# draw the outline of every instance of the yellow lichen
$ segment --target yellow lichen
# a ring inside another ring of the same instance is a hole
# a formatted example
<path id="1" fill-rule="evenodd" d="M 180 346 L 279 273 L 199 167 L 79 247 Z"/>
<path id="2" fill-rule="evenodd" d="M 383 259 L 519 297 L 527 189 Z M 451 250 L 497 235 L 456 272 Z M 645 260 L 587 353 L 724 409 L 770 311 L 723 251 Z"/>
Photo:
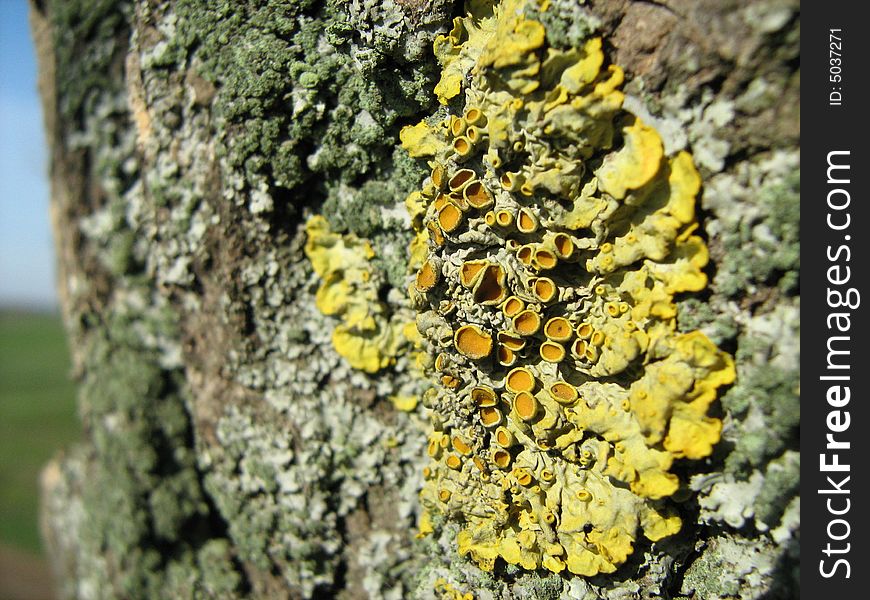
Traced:
<path id="1" fill-rule="evenodd" d="M 434 583 L 434 589 L 436 596 L 434 596 L 440 600 L 475 600 L 474 594 L 470 592 L 462 592 L 456 588 L 444 578 L 437 578 Z"/>
<path id="2" fill-rule="evenodd" d="M 627 191 L 640 188 L 651 180 L 658 173 L 663 155 L 662 141 L 655 130 L 645 125 L 638 118 L 623 128 L 624 144 L 620 150 L 607 156 L 603 164 L 596 172 L 599 190 L 618 200 L 625 198 Z"/>
<path id="3" fill-rule="evenodd" d="M 409 153 L 412 157 L 416 157 L 429 155 L 437 151 L 443 144 L 442 137 L 425 123 L 422 122 L 414 126 L 409 126 L 402 129 L 400 133 L 400 140 L 403 146 Z"/>
<path id="4" fill-rule="evenodd" d="M 562 50 L 548 46 L 544 25 L 525 17 L 526 0 L 504 0 L 498 3 L 474 1 L 434 47 L 444 70 L 435 92 L 442 104 L 465 105 L 440 123 L 405 127 L 401 141 L 412 156 L 428 159 L 432 174 L 408 200 L 417 234 L 414 269 L 421 269 L 411 292 L 420 332 L 428 344 L 436 385 L 423 399 L 436 415 L 421 498 L 426 513 L 441 513 L 459 522 L 458 551 L 490 570 L 499 559 L 522 567 L 591 576 L 614 571 L 631 553 L 640 534 L 655 542 L 680 530 L 680 518 L 663 502 L 680 487 L 671 469 L 675 459 L 707 457 L 720 436 L 721 422 L 707 413 L 720 388 L 734 381 L 734 360 L 699 332 L 677 333 L 674 294 L 703 289 L 708 252 L 696 229 L 694 208 L 701 181 L 688 152 L 666 156 L 658 132 L 622 108 L 622 69 L 606 65 L 600 39 L 590 39 L 580 48 Z M 428 516 L 421 519 L 421 532 L 432 531 Z"/>
<path id="5" fill-rule="evenodd" d="M 304 249 L 315 272 L 323 281 L 316 294 L 316 305 L 323 314 L 338 316 L 342 321 L 333 329 L 332 342 L 335 349 L 354 368 L 373 373 L 393 363 L 408 341 L 404 331 L 404 323 L 391 320 L 383 304 L 379 299 L 376 285 L 372 278 L 371 260 L 375 254 L 368 242 L 351 235 L 344 236 L 330 231 L 328 224 L 322 216 L 313 216 L 306 224 L 307 241 Z"/>
<path id="6" fill-rule="evenodd" d="M 389 398 L 397 410 L 408 412 L 413 412 L 417 407 L 419 400 L 418 396 L 402 395 L 396 395 Z"/>

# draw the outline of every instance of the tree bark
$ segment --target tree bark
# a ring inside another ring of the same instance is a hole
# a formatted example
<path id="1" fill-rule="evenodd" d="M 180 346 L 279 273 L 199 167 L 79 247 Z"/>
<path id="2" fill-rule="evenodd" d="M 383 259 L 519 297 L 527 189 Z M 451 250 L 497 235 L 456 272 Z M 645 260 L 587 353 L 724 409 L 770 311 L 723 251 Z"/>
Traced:
<path id="1" fill-rule="evenodd" d="M 667 152 L 689 149 L 702 174 L 701 223 L 711 254 L 709 289 L 678 304 L 680 329 L 700 329 L 736 357 L 738 378 L 716 405 L 725 425 L 723 440 L 706 462 L 685 467 L 682 532 L 666 543 L 642 545 L 618 573 L 589 579 L 507 568 L 486 574 L 456 553 L 453 530 L 415 539 L 428 422 L 422 406 L 400 411 L 391 399 L 409 386 L 409 358 L 372 374 L 353 369 L 329 342 L 337 321 L 314 306 L 318 280 L 304 252 L 306 219 L 324 214 L 333 230 L 370 239 L 381 300 L 393 312 L 405 306 L 408 224 L 402 202 L 424 179 L 424 167 L 399 148 L 398 131 L 439 109 L 432 91 L 440 75 L 431 44 L 463 7 L 447 0 L 282 0 L 198 2 L 193 0 L 32 0 L 32 20 L 51 161 L 52 217 L 58 256 L 61 307 L 69 336 L 84 436 L 44 469 L 42 524 L 59 591 L 66 598 L 209 597 L 435 598 L 438 579 L 481 598 L 798 598 L 799 495 L 798 406 L 799 354 L 799 3 L 789 0 L 555 1 L 542 19 L 554 40 L 575 45 L 594 31 L 604 39 L 608 59 L 626 69 L 627 106 L 661 132 Z"/>

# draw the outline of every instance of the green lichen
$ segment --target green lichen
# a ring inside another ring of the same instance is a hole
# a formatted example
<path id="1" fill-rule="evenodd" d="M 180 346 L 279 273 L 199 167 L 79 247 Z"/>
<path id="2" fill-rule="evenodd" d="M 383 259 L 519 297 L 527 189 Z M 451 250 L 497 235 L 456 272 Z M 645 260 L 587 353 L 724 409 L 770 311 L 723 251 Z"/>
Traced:
<path id="1" fill-rule="evenodd" d="M 767 465 L 764 482 L 754 503 L 755 519 L 769 527 L 778 525 L 791 499 L 799 493 L 800 479 L 800 455 L 796 452 L 787 452 L 773 460 Z"/>
<path id="2" fill-rule="evenodd" d="M 796 172 L 763 188 L 758 192 L 761 196 L 752 204 L 756 209 L 734 218 L 733 229 L 723 231 L 721 257 L 714 285 L 724 295 L 734 297 L 744 295 L 754 287 L 761 285 L 773 288 L 784 294 L 792 294 L 797 291 L 799 280 L 800 254 L 799 238 L 800 212 L 799 202 L 800 174 Z"/>
<path id="3" fill-rule="evenodd" d="M 757 468 L 795 442 L 795 434 L 800 421 L 800 409 L 797 374 L 794 370 L 763 364 L 745 363 L 739 381 L 722 399 L 723 406 L 738 419 L 745 419 L 751 415 L 755 420 L 754 426 L 737 437 L 734 448 L 729 455 L 726 463 L 729 470 L 738 471 L 751 466 Z M 745 356 L 747 346 L 751 346 L 751 340 L 743 339 L 737 355 L 738 361 Z"/>
<path id="4" fill-rule="evenodd" d="M 763 540 L 758 542 L 748 541 L 733 536 L 724 536 L 710 540 L 704 548 L 704 553 L 695 561 L 685 573 L 680 591 L 678 598 L 704 598 L 702 599 L 756 597 L 754 590 L 770 588 L 772 577 L 776 567 L 775 561 L 770 551 L 770 544 Z"/>
<path id="5" fill-rule="evenodd" d="M 546 5 L 546 9 L 542 10 L 539 4 L 531 4 L 524 9 L 528 18 L 541 22 L 547 31 L 547 38 L 550 45 L 554 47 L 565 49 L 581 47 L 589 37 L 596 33 L 600 26 L 600 20 L 585 7 L 585 0 L 553 0 Z"/>
<path id="6" fill-rule="evenodd" d="M 524 591 L 528 596 L 526 597 L 544 600 L 557 600 L 562 597 L 564 582 L 562 578 L 555 574 L 542 575 L 534 574 L 525 574 L 517 580 L 516 588 L 519 596 Z"/>
<path id="7" fill-rule="evenodd" d="M 205 598 L 232 598 L 241 596 L 245 585 L 234 561 L 230 547 L 225 540 L 210 540 L 194 553 L 185 554 L 177 560 L 171 562 L 166 568 L 167 574 L 163 589 L 155 593 L 176 598 L 192 599 Z"/>
<path id="8" fill-rule="evenodd" d="M 424 13 L 399 4 L 393 7 L 397 14 L 406 13 L 406 17 L 386 23 L 376 6 L 353 6 L 337 1 L 290 0 L 257 6 L 224 1 L 206 6 L 189 0 L 176 4 L 176 30 L 161 53 L 161 62 L 169 67 L 193 58 L 197 74 L 217 87 L 213 104 L 216 132 L 230 165 L 242 169 L 253 188 L 264 176 L 271 187 L 291 191 L 291 197 L 310 201 L 312 189 L 323 195 L 325 182 L 341 182 L 350 186 L 363 179 L 389 179 L 393 139 L 402 119 L 412 116 L 431 102 L 424 91 L 431 85 L 432 69 L 421 50 L 444 18 L 446 2 L 437 2 Z M 356 52 L 361 35 L 368 37 L 368 53 Z"/>
<path id="9" fill-rule="evenodd" d="M 136 323 L 120 315 L 110 315 L 103 333 L 94 332 L 86 336 L 84 376 L 80 386 L 80 412 L 93 449 L 86 466 L 87 485 L 82 487 L 82 503 L 85 516 L 78 534 L 85 553 L 104 556 L 113 575 L 98 582 L 101 595 L 141 598 L 164 594 L 171 589 L 175 597 L 191 597 L 205 589 L 204 575 L 190 568 L 204 544 L 225 544 L 209 525 L 213 517 L 202 490 L 193 450 L 186 444 L 191 434 L 180 374 L 161 368 L 157 354 L 141 345 L 141 333 Z M 237 572 L 232 578 L 207 584 L 231 593 L 242 579 Z M 223 570 L 229 574 L 237 569 L 225 559 Z M 83 571 L 77 575 L 87 581 L 96 574 Z M 172 326 L 164 322 L 157 327 L 165 329 Z"/>
<path id="10" fill-rule="evenodd" d="M 95 113 L 107 94 L 120 91 L 124 78 L 118 76 L 123 70 L 124 51 L 129 33 L 129 21 L 132 11 L 132 2 L 125 0 L 52 0 L 49 4 L 48 11 L 52 18 L 57 78 L 56 87 L 62 91 L 58 106 L 63 125 L 73 129 L 82 128 L 84 119 Z"/>
<path id="11" fill-rule="evenodd" d="M 677 303 L 678 314 L 677 321 L 680 331 L 687 332 L 699 329 L 704 331 L 713 342 L 721 346 L 725 341 L 736 339 L 739 329 L 732 315 L 720 313 L 707 301 L 696 298 L 685 298 Z"/>
<path id="12" fill-rule="evenodd" d="M 322 207 L 321 212 L 335 231 L 345 231 L 369 240 L 374 250 L 373 267 L 383 273 L 391 288 L 404 289 L 407 277 L 407 260 L 406 249 L 413 235 L 407 221 L 406 213 L 403 204 L 405 199 L 414 188 L 414 183 L 424 176 L 424 170 L 399 147 L 392 156 L 392 166 L 384 179 L 368 179 L 361 186 L 328 185 L 327 198 Z"/>

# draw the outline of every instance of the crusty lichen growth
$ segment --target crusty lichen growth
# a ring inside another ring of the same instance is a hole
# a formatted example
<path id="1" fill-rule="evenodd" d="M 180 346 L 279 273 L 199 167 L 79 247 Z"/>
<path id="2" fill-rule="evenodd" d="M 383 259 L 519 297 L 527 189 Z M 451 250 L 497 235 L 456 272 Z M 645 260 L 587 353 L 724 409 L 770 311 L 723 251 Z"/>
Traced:
<path id="1" fill-rule="evenodd" d="M 432 174 L 407 202 L 419 235 L 409 251 L 418 269 L 411 291 L 419 330 L 429 344 L 428 370 L 438 384 L 423 397 L 434 416 L 428 451 L 433 463 L 424 471 L 422 534 L 432 531 L 431 514 L 459 521 L 458 550 L 490 571 L 498 558 L 528 570 L 542 568 L 587 576 L 612 572 L 630 556 L 639 531 L 654 542 L 679 530 L 681 520 L 662 502 L 680 486 L 670 467 L 676 458 L 700 459 L 710 454 L 720 435 L 721 421 L 706 415 L 719 387 L 734 381 L 734 361 L 699 331 L 677 332 L 674 294 L 704 289 L 707 248 L 696 231 L 694 207 L 701 181 L 688 152 L 666 157 L 657 131 L 622 109 L 622 69 L 605 65 L 599 38 L 567 51 L 549 46 L 544 25 L 524 16 L 525 0 L 505 0 L 498 4 L 469 2 L 467 16 L 455 19 L 452 31 L 436 39 L 435 52 L 444 69 L 434 93 L 451 109 L 448 119 L 405 127 L 400 138 L 411 156 L 428 159 Z"/>

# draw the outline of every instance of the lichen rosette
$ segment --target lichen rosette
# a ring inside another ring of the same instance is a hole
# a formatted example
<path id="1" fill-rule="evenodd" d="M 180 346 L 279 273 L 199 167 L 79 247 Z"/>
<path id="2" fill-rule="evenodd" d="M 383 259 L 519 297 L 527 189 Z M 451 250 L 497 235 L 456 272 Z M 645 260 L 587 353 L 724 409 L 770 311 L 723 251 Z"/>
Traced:
<path id="1" fill-rule="evenodd" d="M 721 421 L 706 414 L 720 387 L 734 381 L 734 361 L 700 332 L 678 333 L 674 295 L 704 289 L 707 248 L 698 234 L 694 205 L 702 183 L 688 152 L 666 156 L 658 132 L 623 109 L 622 69 L 605 63 L 600 38 L 589 39 L 582 48 L 560 49 L 548 45 L 545 26 L 524 16 L 524 0 L 505 0 L 499 4 L 470 2 L 467 16 L 455 18 L 451 32 L 436 39 L 435 51 L 444 71 L 434 92 L 450 113 L 445 120 L 427 120 L 402 130 L 401 142 L 410 155 L 427 161 L 432 173 L 407 201 L 417 234 L 409 249 L 416 275 L 409 291 L 428 354 L 425 367 L 435 384 L 422 399 L 434 418 L 427 451 L 432 460 L 424 472 L 422 534 L 431 531 L 433 514 L 459 523 L 458 550 L 489 571 L 499 558 L 525 569 L 545 569 L 587 576 L 612 572 L 630 556 L 640 532 L 653 542 L 679 531 L 682 522 L 665 500 L 680 486 L 671 468 L 675 459 L 699 459 L 709 455 L 720 436 Z"/>

